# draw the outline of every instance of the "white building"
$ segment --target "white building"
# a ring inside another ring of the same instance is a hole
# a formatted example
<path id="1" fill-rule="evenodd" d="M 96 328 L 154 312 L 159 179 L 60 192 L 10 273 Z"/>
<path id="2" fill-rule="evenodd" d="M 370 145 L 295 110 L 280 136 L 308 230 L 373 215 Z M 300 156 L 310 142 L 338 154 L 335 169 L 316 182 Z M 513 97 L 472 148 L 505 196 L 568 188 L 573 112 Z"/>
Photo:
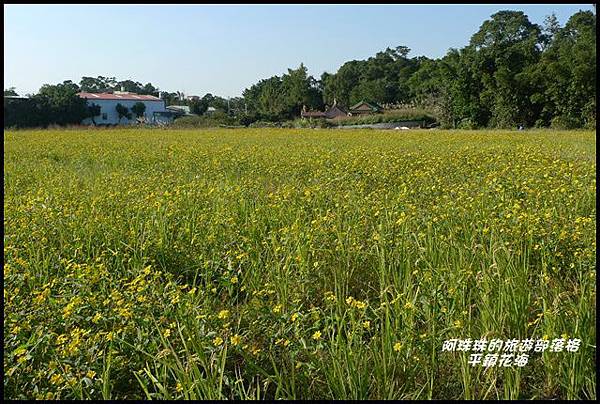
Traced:
<path id="1" fill-rule="evenodd" d="M 77 95 L 87 100 L 88 105 L 95 104 L 101 106 L 100 114 L 94 117 L 95 125 L 102 125 L 131 124 L 138 122 L 138 117 L 132 112 L 131 108 L 138 102 L 142 102 L 146 107 L 144 114 L 141 118 L 144 122 L 154 124 L 164 124 L 172 122 L 175 115 L 173 112 L 166 109 L 164 100 L 150 95 L 140 95 L 132 93 L 123 92 L 105 93 L 90 93 L 82 92 Z M 128 108 L 132 118 L 122 117 L 119 121 L 119 116 L 116 109 L 118 103 Z M 87 118 L 81 123 L 90 125 L 94 123 L 91 118 Z"/>

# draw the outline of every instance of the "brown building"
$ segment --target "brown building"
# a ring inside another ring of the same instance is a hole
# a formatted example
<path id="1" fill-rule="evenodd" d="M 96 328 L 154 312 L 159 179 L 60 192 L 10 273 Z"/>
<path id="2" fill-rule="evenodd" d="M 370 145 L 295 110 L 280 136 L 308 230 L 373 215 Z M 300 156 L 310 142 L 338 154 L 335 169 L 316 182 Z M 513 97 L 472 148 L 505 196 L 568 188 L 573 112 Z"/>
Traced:
<path id="1" fill-rule="evenodd" d="M 372 114 L 381 112 L 382 108 L 375 104 L 364 101 L 361 101 L 349 108 L 349 115 L 361 115 Z"/>
<path id="2" fill-rule="evenodd" d="M 332 106 L 327 108 L 324 112 L 320 111 L 308 111 L 305 106 L 301 112 L 301 118 L 319 118 L 332 119 L 349 116 L 343 107 L 338 106 L 335 99 Z"/>

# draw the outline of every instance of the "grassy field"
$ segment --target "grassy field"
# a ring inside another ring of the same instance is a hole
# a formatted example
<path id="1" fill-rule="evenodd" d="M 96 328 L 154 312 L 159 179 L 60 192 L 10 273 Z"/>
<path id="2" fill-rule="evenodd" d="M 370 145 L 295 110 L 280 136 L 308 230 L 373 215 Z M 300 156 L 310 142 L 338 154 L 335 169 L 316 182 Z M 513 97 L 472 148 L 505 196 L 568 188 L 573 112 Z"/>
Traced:
<path id="1" fill-rule="evenodd" d="M 595 132 L 406 131 L 245 129 L 241 130 L 86 130 L 10 131 L 4 133 L 4 398 L 318 398 L 353 399 L 596 398 L 595 368 L 596 230 Z M 582 339 L 578 352 L 531 352 L 526 366 L 471 366 L 468 352 L 441 351 L 445 339 Z"/>

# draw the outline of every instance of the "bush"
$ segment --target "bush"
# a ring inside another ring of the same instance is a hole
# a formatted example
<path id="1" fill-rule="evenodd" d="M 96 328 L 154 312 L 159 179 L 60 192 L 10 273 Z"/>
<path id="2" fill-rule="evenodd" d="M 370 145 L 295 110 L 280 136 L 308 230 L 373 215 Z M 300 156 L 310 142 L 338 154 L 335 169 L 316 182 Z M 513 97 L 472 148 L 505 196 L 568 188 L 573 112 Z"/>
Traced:
<path id="1" fill-rule="evenodd" d="M 224 126 L 236 126 L 241 124 L 235 117 L 230 116 L 223 112 L 216 112 L 212 115 L 194 116 L 186 116 L 178 118 L 174 121 L 172 127 L 177 128 L 207 128 Z"/>
<path id="2" fill-rule="evenodd" d="M 253 122 L 248 125 L 249 128 L 275 128 L 283 126 L 280 123 L 267 121 L 258 120 L 258 121 Z"/>
<path id="3" fill-rule="evenodd" d="M 577 119 L 570 117 L 566 115 L 559 115 L 561 116 L 554 117 L 551 122 L 551 127 L 554 129 L 573 129 L 581 127 L 580 123 Z"/>
<path id="4" fill-rule="evenodd" d="M 395 110 L 380 114 L 352 117 L 339 120 L 338 124 L 343 126 L 352 125 L 376 124 L 379 123 L 392 123 L 398 121 L 424 121 L 425 125 L 435 123 L 436 119 L 432 114 L 420 109 L 404 109 L 400 110 Z"/>
<path id="5" fill-rule="evenodd" d="M 460 121 L 457 126 L 457 129 L 467 129 L 471 130 L 473 129 L 477 129 L 477 124 L 470 119 L 471 118 L 467 118 Z"/>
<path id="6" fill-rule="evenodd" d="M 301 119 L 296 119 L 292 121 L 287 122 L 288 127 L 297 128 L 330 128 L 338 125 L 334 122 L 323 118 L 313 119 L 307 119 L 299 118 Z"/>

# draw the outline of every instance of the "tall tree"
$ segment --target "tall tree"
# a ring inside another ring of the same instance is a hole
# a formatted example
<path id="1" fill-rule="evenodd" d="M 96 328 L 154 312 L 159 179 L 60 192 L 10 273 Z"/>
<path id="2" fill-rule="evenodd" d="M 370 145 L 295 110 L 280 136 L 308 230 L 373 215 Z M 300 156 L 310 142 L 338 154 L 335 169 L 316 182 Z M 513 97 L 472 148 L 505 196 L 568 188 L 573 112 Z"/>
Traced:
<path id="1" fill-rule="evenodd" d="M 37 109 L 41 120 L 49 124 L 67 125 L 68 124 L 78 124 L 87 117 L 89 113 L 86 100 L 79 97 L 77 94 L 80 90 L 78 85 L 69 80 L 62 83 L 63 84 L 51 85 L 47 84 L 41 87 L 38 93 L 34 96 Z"/>
<path id="2" fill-rule="evenodd" d="M 532 92 L 529 72 L 529 68 L 537 63 L 540 57 L 542 36 L 541 29 L 537 24 L 531 23 L 525 14 L 520 11 L 509 11 L 505 10 L 496 13 L 483 23 L 478 32 L 472 36 L 468 49 L 473 57 L 466 61 L 473 66 L 474 70 L 478 70 L 482 86 L 480 97 L 482 105 L 490 114 L 490 125 L 496 127 L 515 127 L 518 123 L 533 124 L 536 118 L 529 97 Z M 478 122 L 485 125 L 489 122 Z"/>
<path id="3" fill-rule="evenodd" d="M 544 85 L 543 93 L 538 94 L 538 98 L 544 105 L 543 124 L 550 124 L 560 128 L 595 127 L 596 112 L 596 15 L 590 11 L 581 11 L 571 16 L 564 28 L 555 32 L 553 40 L 541 59 L 536 69 L 536 79 Z"/>

